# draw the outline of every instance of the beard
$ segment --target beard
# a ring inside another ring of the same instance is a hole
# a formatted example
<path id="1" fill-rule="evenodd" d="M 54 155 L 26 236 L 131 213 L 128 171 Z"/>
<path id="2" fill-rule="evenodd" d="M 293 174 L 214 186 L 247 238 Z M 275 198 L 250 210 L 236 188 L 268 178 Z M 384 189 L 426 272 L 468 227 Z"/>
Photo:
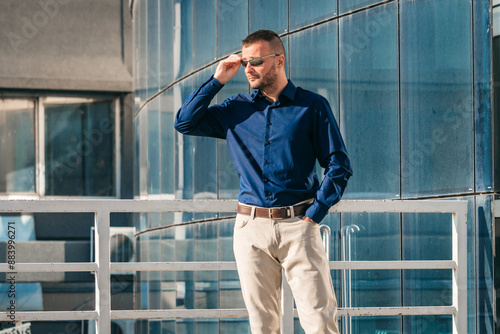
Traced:
<path id="1" fill-rule="evenodd" d="M 261 77 L 252 76 L 248 77 L 247 78 L 252 89 L 257 89 L 264 90 L 268 89 L 273 86 L 276 82 L 278 77 L 277 70 L 275 65 L 273 65 L 267 73 L 266 73 Z M 255 79 L 257 79 L 251 82 L 250 83 L 250 78 Z"/>

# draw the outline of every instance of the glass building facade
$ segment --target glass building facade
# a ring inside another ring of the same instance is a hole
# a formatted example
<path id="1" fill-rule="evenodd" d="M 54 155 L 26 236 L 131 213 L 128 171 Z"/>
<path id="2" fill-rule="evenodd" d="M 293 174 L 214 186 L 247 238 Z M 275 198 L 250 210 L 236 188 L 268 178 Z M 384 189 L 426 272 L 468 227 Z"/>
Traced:
<path id="1" fill-rule="evenodd" d="M 343 199 L 433 199 L 468 200 L 468 333 L 495 333 L 494 239 L 496 178 L 495 148 L 497 144 L 493 87 L 499 72 L 500 52 L 495 29 L 490 29 L 496 19 L 495 3 L 483 0 L 272 0 L 136 0 L 133 5 L 135 49 L 134 194 L 136 198 L 195 199 L 237 199 L 239 180 L 230 160 L 225 141 L 211 138 L 182 136 L 173 129 L 174 116 L 186 97 L 213 74 L 219 60 L 241 50 L 241 39 L 257 29 L 272 29 L 281 35 L 286 47 L 287 74 L 294 84 L 321 94 L 328 99 L 344 136 L 354 170 Z M 451 220 L 448 214 L 384 214 L 378 213 L 332 214 L 322 222 L 332 229 L 331 260 L 449 260 L 451 256 Z M 233 261 L 232 244 L 233 219 L 168 228 L 172 224 L 225 216 L 215 212 L 211 214 L 141 214 L 136 220 L 136 230 L 143 232 L 138 239 L 138 261 Z M 355 270 L 347 279 L 341 271 L 332 270 L 332 276 L 340 306 L 362 307 L 451 305 L 451 270 Z M 243 304 L 237 272 L 145 272 L 137 274 L 137 309 L 198 308 L 242 308 Z M 428 316 L 354 317 L 342 320 L 352 333 L 452 333 L 452 316 Z M 193 320 L 147 320 L 136 322 L 136 333 L 249 333 L 248 319 Z M 242 69 L 212 101 L 220 104 L 226 97 L 251 91 Z M 341 249 L 341 237 L 353 240 L 349 249 Z M 297 320 L 295 332 L 302 332 Z"/>

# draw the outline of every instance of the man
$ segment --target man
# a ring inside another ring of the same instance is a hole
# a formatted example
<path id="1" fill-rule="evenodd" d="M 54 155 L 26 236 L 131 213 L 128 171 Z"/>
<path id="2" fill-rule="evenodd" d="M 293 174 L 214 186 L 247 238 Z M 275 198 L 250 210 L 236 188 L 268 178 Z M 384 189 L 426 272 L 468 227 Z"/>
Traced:
<path id="1" fill-rule="evenodd" d="M 213 76 L 186 99 L 176 116 L 175 127 L 180 133 L 226 139 L 233 162 L 240 178 L 239 206 L 234 229 L 234 252 L 244 300 L 248 311 L 252 333 L 280 333 L 281 273 L 282 267 L 294 295 L 301 324 L 306 333 L 338 333 L 336 300 L 327 259 L 322 243 L 318 224 L 326 215 L 330 207 L 339 201 L 349 178 L 352 174 L 345 147 L 328 102 L 318 94 L 296 87 L 287 79 L 285 71 L 285 52 L 282 41 L 276 33 L 268 30 L 258 30 L 242 40 L 242 57 L 234 54 L 219 63 Z M 217 93 L 237 72 L 241 64 L 244 68 L 250 87 L 256 90 L 251 94 L 240 94 L 227 99 L 221 104 L 208 107 Z M 325 170 L 324 180 L 320 184 L 315 171 L 316 158 Z"/>

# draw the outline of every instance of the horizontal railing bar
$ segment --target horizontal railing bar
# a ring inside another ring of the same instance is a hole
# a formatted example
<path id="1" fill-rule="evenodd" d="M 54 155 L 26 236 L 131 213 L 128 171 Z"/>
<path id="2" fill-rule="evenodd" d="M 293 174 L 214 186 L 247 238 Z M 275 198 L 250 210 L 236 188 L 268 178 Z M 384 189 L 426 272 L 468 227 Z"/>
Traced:
<path id="1" fill-rule="evenodd" d="M 449 260 L 433 260 L 429 261 L 329 261 L 331 270 L 369 270 L 413 269 L 456 269 L 456 265 L 455 261 Z M 236 270 L 236 266 L 235 262 L 220 262 L 215 261 L 211 262 L 167 262 L 111 263 L 111 271 L 199 271 L 222 270 Z"/>
<path id="2" fill-rule="evenodd" d="M 111 270 L 114 271 L 195 271 L 232 270 L 236 270 L 236 265 L 234 261 L 230 262 L 222 261 L 215 261 L 213 262 L 143 262 L 115 263 L 111 263 Z"/>
<path id="3" fill-rule="evenodd" d="M 456 315 L 457 311 L 457 308 L 453 306 L 427 306 L 423 307 L 371 307 L 349 308 L 338 308 L 338 316 L 398 316 L 421 315 Z"/>
<path id="4" fill-rule="evenodd" d="M 111 310 L 111 319 L 184 319 L 237 318 L 244 318 L 248 317 L 248 313 L 246 309 L 171 309 L 167 310 Z M 450 306 L 428 306 L 426 307 L 370 307 L 348 308 L 338 308 L 338 316 L 380 316 L 433 315 L 454 315 L 457 311 L 456 307 Z M 77 320 L 98 320 L 98 313 L 95 311 L 48 311 L 36 312 L 18 311 L 15 313 L 16 321 L 54 321 Z M 4 319 L 8 319 L 9 312 L 1 312 Z M 297 316 L 297 310 L 293 311 Z"/>
<path id="5" fill-rule="evenodd" d="M 0 272 L 65 272 L 84 272 L 97 271 L 98 267 L 96 263 L 83 262 L 81 263 L 16 263 L 13 270 L 8 263 L 0 263 Z"/>
<path id="6" fill-rule="evenodd" d="M 166 310 L 111 310 L 111 319 L 199 319 L 206 318 L 204 319 L 215 318 L 248 318 L 248 313 L 246 309 L 170 309 Z"/>
<path id="7" fill-rule="evenodd" d="M 94 311 L 41 311 L 37 312 L 33 311 L 15 311 L 15 321 L 58 321 L 81 320 L 98 320 L 98 312 Z M 10 321 L 9 312 L 0 312 L 3 321 Z"/>
<path id="8" fill-rule="evenodd" d="M 377 269 L 389 270 L 393 269 L 397 270 L 401 269 L 456 269 L 457 265 L 455 261 L 451 260 L 435 260 L 425 261 L 410 260 L 406 261 L 330 261 L 330 268 L 334 270 L 379 270 Z"/>
<path id="9" fill-rule="evenodd" d="M 98 212 L 165 212 L 235 212 L 237 207 L 237 200 L 136 200 L 114 199 L 37 199 L 35 200 L 0 200 L 0 212 Z M 465 201 L 445 200 L 342 200 L 330 209 L 330 212 L 375 212 L 414 213 L 419 212 L 450 213 L 460 211 Z"/>
<path id="10" fill-rule="evenodd" d="M 111 271 L 221 271 L 236 270 L 236 265 L 234 261 L 216 261 L 212 262 L 140 262 L 118 263 L 111 263 Z M 330 261 L 330 268 L 333 270 L 372 270 L 411 269 L 456 269 L 456 262 L 451 260 L 447 261 L 432 260 L 434 261 Z M 10 265 L 6 263 L 0 263 L 0 272 L 77 272 L 98 271 L 98 266 L 94 263 L 19 263 L 15 264 L 14 270 L 10 269 Z"/>
<path id="11" fill-rule="evenodd" d="M 342 200 L 328 211 L 333 212 L 356 212 L 379 213 L 387 213 L 391 212 L 396 213 L 456 213 L 463 209 L 464 204 L 468 201 L 460 200 Z"/>

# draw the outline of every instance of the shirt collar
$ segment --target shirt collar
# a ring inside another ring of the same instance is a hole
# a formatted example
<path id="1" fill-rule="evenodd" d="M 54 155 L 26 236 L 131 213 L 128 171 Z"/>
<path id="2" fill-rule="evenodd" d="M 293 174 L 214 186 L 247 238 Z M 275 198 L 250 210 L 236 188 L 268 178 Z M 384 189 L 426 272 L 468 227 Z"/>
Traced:
<path id="1" fill-rule="evenodd" d="M 282 100 L 282 97 L 285 97 L 293 101 L 295 96 L 296 91 L 296 87 L 292 82 L 289 78 L 287 86 L 284 88 L 279 97 L 279 100 Z M 252 91 L 251 98 L 253 102 L 257 97 L 261 97 L 264 98 L 264 96 L 261 91 L 261 90 Z"/>

